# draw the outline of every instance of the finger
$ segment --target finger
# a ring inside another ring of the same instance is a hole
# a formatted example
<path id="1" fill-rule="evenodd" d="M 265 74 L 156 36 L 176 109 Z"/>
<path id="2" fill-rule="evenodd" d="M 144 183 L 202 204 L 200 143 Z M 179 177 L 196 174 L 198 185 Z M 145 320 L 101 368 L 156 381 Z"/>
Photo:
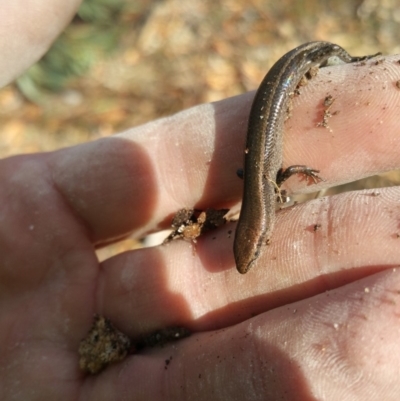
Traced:
<path id="1" fill-rule="evenodd" d="M 379 189 L 379 192 L 359 191 L 316 200 L 290 208 L 278 213 L 276 227 L 270 245 L 263 247 L 256 265 L 244 276 L 239 275 L 235 267 L 232 250 L 234 223 L 200 239 L 195 245 L 182 241 L 159 247 L 124 253 L 103 263 L 97 295 L 98 311 L 114 320 L 120 328 L 134 337 L 167 326 L 182 325 L 197 331 L 215 329 L 235 324 L 258 314 L 294 301 L 307 298 L 399 264 L 400 257 L 398 220 L 397 215 L 400 187 Z"/>
<path id="2" fill-rule="evenodd" d="M 300 95 L 295 98 L 293 118 L 288 120 L 286 127 L 284 165 L 305 164 L 318 169 L 326 182 L 320 182 L 319 186 L 324 187 L 351 181 L 378 173 L 398 168 L 399 164 L 397 156 L 400 146 L 397 134 L 400 124 L 396 116 L 400 101 L 400 93 L 397 82 L 400 76 L 400 66 L 397 55 L 373 60 L 364 65 L 358 63 L 321 69 L 316 78 L 303 88 Z M 298 180 L 291 180 L 287 185 L 294 189 L 305 186 Z M 326 109 L 331 113 L 326 127 L 320 126 Z M 333 102 L 329 108 L 323 105 L 326 96 L 332 96 Z M 309 186 L 308 191 L 315 190 L 317 186 Z"/>
<path id="3" fill-rule="evenodd" d="M 348 65 L 321 69 L 318 75 L 303 88 L 300 95 L 294 99 L 292 116 L 285 124 L 284 166 L 304 164 L 319 170 L 325 181 L 307 187 L 301 180 L 293 178 L 285 184 L 288 189 L 305 192 L 345 182 L 398 167 L 400 142 L 396 136 L 400 125 L 396 112 L 400 104 L 400 92 L 395 84 L 400 74 L 400 67 L 393 56 L 377 66 L 372 60 L 364 66 Z M 148 151 L 150 160 L 154 162 L 162 208 L 162 215 L 173 213 L 181 207 L 194 206 L 201 208 L 212 206 L 229 207 L 241 198 L 243 181 L 236 177 L 236 169 L 243 166 L 244 146 L 248 115 L 252 97 L 247 96 L 228 99 L 211 105 L 205 105 L 123 134 L 123 137 L 139 141 Z M 316 126 L 323 118 L 322 102 L 328 94 L 333 94 L 335 100 L 332 107 L 332 117 L 327 128 Z"/>
<path id="4" fill-rule="evenodd" d="M 116 136 L 106 140 L 102 140 L 76 148 L 71 148 L 52 154 L 49 161 L 54 184 L 69 202 L 71 207 L 88 226 L 94 242 L 100 242 L 123 236 L 130 232 L 137 236 L 170 225 L 171 215 L 184 206 L 194 206 L 198 207 L 231 205 L 239 195 L 239 187 L 236 174 L 226 174 L 225 170 L 231 172 L 236 170 L 237 160 L 241 152 L 234 142 L 225 144 L 222 157 L 229 166 L 215 176 L 213 157 L 220 169 L 222 160 L 215 155 L 214 141 L 215 113 L 213 105 L 204 105 L 133 130 L 131 134 Z M 218 106 L 218 114 L 222 119 L 234 109 L 235 115 L 243 106 L 243 99 L 251 100 L 247 94 L 244 98 L 229 99 Z M 236 157 L 231 157 L 230 146 L 236 147 Z M 243 130 L 237 128 L 234 137 L 239 137 Z M 223 183 L 217 192 L 214 186 Z M 244 120 L 247 114 L 241 112 Z M 207 174 L 211 178 L 207 184 Z M 220 180 L 221 175 L 227 179 Z M 219 146 L 219 152 L 223 149 Z"/>
<path id="5" fill-rule="evenodd" d="M 200 400 L 235 400 L 316 399 L 333 400 L 346 399 L 357 400 L 374 399 L 397 400 L 400 391 L 398 326 L 400 273 L 399 269 L 390 269 L 351 284 L 300 302 L 282 307 L 260 315 L 238 325 L 214 332 L 200 333 L 172 345 L 131 356 L 121 364 L 112 366 L 100 377 L 86 388 L 85 399 L 106 399 L 115 399 L 115 394 L 129 395 L 132 400 L 160 400 L 165 399 L 184 400 L 190 394 Z"/>
<path id="6" fill-rule="evenodd" d="M 59 34 L 68 24 L 79 7 L 81 0 L 66 1 L 58 0 L 36 0 L 27 2 L 23 0 L 16 0 L 9 2 L 1 2 L 0 7 L 0 20 L 4 22 L 0 26 L 0 53 L 2 56 L 2 60 L 0 72 L 0 87 L 1 87 L 14 80 L 20 75 L 31 65 L 38 60 L 49 48 L 52 43 Z"/>
<path id="7" fill-rule="evenodd" d="M 98 241 L 134 230 L 138 236 L 166 225 L 170 216 L 182 207 L 230 207 L 241 198 L 243 182 L 236 176 L 236 169 L 242 165 L 246 126 L 252 93 L 208 105 L 203 105 L 132 130 L 103 142 L 99 141 L 76 152 L 72 149 L 57 154 L 51 167 L 56 184 L 93 231 L 93 237 Z M 397 109 L 400 104 L 400 93 L 393 83 L 400 67 L 391 58 L 381 64 L 358 67 L 351 65 L 321 69 L 319 73 L 295 100 L 293 115 L 286 125 L 284 165 L 305 164 L 321 171 L 321 175 L 326 181 L 308 187 L 298 180 L 292 179 L 285 185 L 292 190 L 309 191 L 394 168 L 399 165 L 400 142 L 397 137 L 398 126 Z M 321 113 L 321 103 L 328 92 L 338 94 L 334 104 L 340 112 L 329 120 L 332 131 L 316 126 Z"/>
<path id="8" fill-rule="evenodd" d="M 137 234 L 151 219 L 158 202 L 158 194 L 156 188 L 154 168 L 150 162 L 147 153 L 140 144 L 120 138 L 111 138 L 101 140 L 67 149 L 49 154 L 47 162 L 54 186 L 68 204 L 70 208 L 87 229 L 88 235 L 94 243 L 116 239 L 129 233 L 136 228 Z"/>

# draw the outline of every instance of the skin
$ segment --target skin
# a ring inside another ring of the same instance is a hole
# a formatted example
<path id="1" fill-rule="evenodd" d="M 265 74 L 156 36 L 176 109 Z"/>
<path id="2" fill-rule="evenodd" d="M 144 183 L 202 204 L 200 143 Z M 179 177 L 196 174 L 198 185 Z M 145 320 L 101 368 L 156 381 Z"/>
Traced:
<path id="1" fill-rule="evenodd" d="M 234 241 L 234 253 L 237 269 L 242 274 L 247 273 L 258 257 L 265 245 L 270 242 L 274 227 L 277 189 L 285 179 L 279 180 L 277 175 L 282 166 L 284 123 L 288 115 L 288 108 L 295 90 L 299 83 L 312 68 L 323 66 L 330 59 L 334 56 L 338 57 L 344 62 L 356 62 L 364 61 L 375 56 L 367 56 L 360 58 L 353 57 L 338 45 L 321 41 L 302 44 L 281 57 L 268 72 L 257 91 L 249 114 L 246 147 L 244 158 L 244 184 L 242 205 Z M 281 175 L 289 177 L 294 174 L 290 170 L 306 175 L 316 181 L 320 180 L 317 174 L 319 171 L 306 166 L 289 166 Z"/>
<path id="2" fill-rule="evenodd" d="M 61 31 L 67 26 L 81 4 L 81 0 L 71 0 L 66 2 L 62 0 L 29 0 L 28 4 L 26 0 L 14 0 L 0 5 L 0 39 L 0 52 L 2 59 L 0 73 L 0 87 L 2 87 L 16 78 L 41 57 L 48 49 Z"/>
<path id="3" fill-rule="evenodd" d="M 306 203 L 279 213 L 272 243 L 245 277 L 236 272 L 232 249 L 234 222 L 200 239 L 195 247 L 183 241 L 160 247 L 127 252 L 98 264 L 93 248 L 131 232 L 138 236 L 154 228 L 182 206 L 230 206 L 240 200 L 242 181 L 234 174 L 242 159 L 247 117 L 253 93 L 201 106 L 160 121 L 154 122 L 115 137 L 51 153 L 16 157 L 0 160 L 0 254 L 0 400 L 190 400 L 377 400 L 398 400 L 400 392 L 400 344 L 398 340 L 400 304 L 400 247 L 397 239 L 400 187 L 350 193 Z M 399 78 L 398 56 L 370 70 L 347 66 L 323 69 L 296 102 L 285 138 L 284 161 L 288 166 L 300 162 L 320 168 L 326 181 L 318 184 L 319 188 L 400 167 L 399 120 L 400 93 L 391 83 Z M 195 334 L 175 344 L 134 355 L 91 378 L 78 371 L 77 346 L 88 330 L 95 311 L 110 318 L 118 328 L 133 338 L 176 323 L 189 327 Z M 336 94 L 335 108 L 342 111 L 329 121 L 332 132 L 315 127 L 315 111 L 328 92 Z M 300 179 L 293 178 L 284 186 L 288 191 L 309 190 Z M 164 361 L 172 356 L 167 369 Z"/>

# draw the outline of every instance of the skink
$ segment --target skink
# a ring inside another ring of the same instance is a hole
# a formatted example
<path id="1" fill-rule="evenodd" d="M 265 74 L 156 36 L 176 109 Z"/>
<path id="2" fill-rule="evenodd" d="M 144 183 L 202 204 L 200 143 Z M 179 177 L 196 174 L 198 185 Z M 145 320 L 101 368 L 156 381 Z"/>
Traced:
<path id="1" fill-rule="evenodd" d="M 265 77 L 256 93 L 249 116 L 243 175 L 244 183 L 244 191 L 241 211 L 235 234 L 234 247 L 234 253 L 237 269 L 242 274 L 247 273 L 259 256 L 263 244 L 269 243 L 275 220 L 276 191 L 282 182 L 294 173 L 303 173 L 315 180 L 319 171 L 305 166 L 292 166 L 282 171 L 283 129 L 284 122 L 288 116 L 288 110 L 291 98 L 295 92 L 300 82 L 313 67 L 320 67 L 325 65 L 329 59 L 336 56 L 346 63 L 359 62 L 376 56 L 380 54 L 358 57 L 352 57 L 340 46 L 327 42 L 311 42 L 302 45 L 290 51 L 275 63 Z"/>

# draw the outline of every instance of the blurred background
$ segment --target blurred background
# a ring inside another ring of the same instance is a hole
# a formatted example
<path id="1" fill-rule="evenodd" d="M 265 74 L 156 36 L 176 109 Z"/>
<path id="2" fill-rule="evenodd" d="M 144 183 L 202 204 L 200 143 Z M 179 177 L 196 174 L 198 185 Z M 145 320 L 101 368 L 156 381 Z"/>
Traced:
<path id="1" fill-rule="evenodd" d="M 0 158 L 15 154 L 52 150 L 100 138 L 204 102 L 214 101 L 255 89 L 273 63 L 287 51 L 302 43 L 313 40 L 327 40 L 341 45 L 353 55 L 373 54 L 380 51 L 384 54 L 400 53 L 400 9 L 396 0 L 246 0 L 192 0 L 185 2 L 178 0 L 85 0 L 73 21 L 47 54 L 14 83 L 0 90 Z M 352 188 L 385 185 L 398 177 L 389 175 L 375 180 L 384 180 L 380 184 L 374 181 L 353 184 Z"/>
<path id="2" fill-rule="evenodd" d="M 0 90 L 0 157 L 16 154 L 51 150 L 103 137 L 198 104 L 221 99 L 255 89 L 271 65 L 288 50 L 304 42 L 312 40 L 327 40 L 341 45 L 354 55 L 370 54 L 380 51 L 385 54 L 400 53 L 400 9 L 396 0 L 279 0 L 225 0 L 192 0 L 185 2 L 178 0 L 153 1 L 149 0 L 85 0 L 72 23 L 44 57 L 14 83 Z"/>

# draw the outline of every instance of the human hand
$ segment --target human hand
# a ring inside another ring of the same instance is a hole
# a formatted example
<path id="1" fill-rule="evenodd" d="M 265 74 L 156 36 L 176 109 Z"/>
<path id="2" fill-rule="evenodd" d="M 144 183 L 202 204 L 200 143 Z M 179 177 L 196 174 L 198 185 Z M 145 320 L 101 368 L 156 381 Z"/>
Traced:
<path id="1" fill-rule="evenodd" d="M 165 246 L 129 251 L 98 264 L 94 249 L 132 232 L 136 237 L 166 225 L 171 215 L 182 207 L 227 207 L 240 200 L 242 184 L 235 172 L 242 163 L 246 124 L 252 93 L 209 105 L 203 105 L 111 138 L 51 153 L 13 157 L 0 162 L 1 237 L 0 346 L 0 399 L 77 399 L 188 400 L 253 400 L 300 399 L 336 400 L 397 399 L 400 393 L 398 330 L 399 300 L 398 187 L 350 193 L 312 201 L 279 212 L 270 247 L 266 246 L 255 267 L 243 277 L 236 271 L 232 254 L 233 222 L 198 239 L 196 245 L 177 240 Z M 399 69 L 394 58 L 388 58 L 382 65 L 358 67 L 351 65 L 322 69 L 294 102 L 293 116 L 286 124 L 284 165 L 301 163 L 318 168 L 326 181 L 309 187 L 294 177 L 285 186 L 292 191 L 310 191 L 400 166 L 397 110 L 400 104 L 400 94 L 394 85 Z M 119 329 L 134 339 L 161 328 L 176 325 L 188 327 L 194 335 L 172 344 L 131 355 L 95 376 L 87 376 L 78 369 L 78 347 L 91 325 L 94 312 L 108 317 Z M 321 114 L 320 102 L 328 93 L 335 93 L 335 109 L 341 112 L 328 120 L 332 131 L 314 127 Z"/>
<path id="2" fill-rule="evenodd" d="M 234 174 L 242 164 L 246 122 L 252 95 L 247 95 L 204 106 L 147 125 L 120 136 L 48 154 L 21 156 L 0 161 L 1 246 L 0 287 L 0 399 L 56 399 L 209 400 L 305 399 L 332 400 L 399 399 L 398 326 L 398 222 L 398 188 L 352 193 L 314 201 L 279 212 L 273 239 L 254 268 L 244 277 L 235 271 L 232 253 L 233 223 L 199 239 L 196 245 L 183 242 L 128 252 L 99 264 L 93 249 L 132 232 L 138 237 L 163 225 L 180 208 L 194 205 L 200 208 L 231 206 L 240 199 L 242 182 Z M 322 70 L 295 101 L 293 115 L 286 125 L 284 164 L 303 163 L 320 169 L 325 182 L 316 187 L 292 178 L 285 186 L 295 192 L 312 190 L 399 167 L 397 65 L 394 58 L 376 67 L 345 66 Z M 8 83 L 42 55 L 72 16 L 80 2 L 51 1 L 25 7 L 14 1 L 0 5 L 2 20 L 17 22 L 2 25 L 2 65 L 0 83 Z M 78 346 L 92 324 L 94 312 L 109 317 L 117 327 L 134 339 L 168 326 L 183 325 L 194 332 L 192 337 L 159 349 L 145 350 L 109 367 L 97 376 L 87 376 L 78 369 Z M 341 112 L 328 121 L 332 131 L 314 127 L 321 119 L 321 100 L 328 94 L 335 94 L 334 108 Z M 25 35 L 34 21 L 36 34 Z"/>
<path id="3" fill-rule="evenodd" d="M 14 0 L 12 1 L 3 1 L 0 5 L 0 38 L 0 52 L 2 59 L 0 71 L 0 88 L 11 82 L 20 75 L 46 52 L 59 34 L 68 24 L 76 12 L 82 0 L 71 0 L 67 1 L 59 0 L 30 0 L 28 4 L 25 0 Z"/>

